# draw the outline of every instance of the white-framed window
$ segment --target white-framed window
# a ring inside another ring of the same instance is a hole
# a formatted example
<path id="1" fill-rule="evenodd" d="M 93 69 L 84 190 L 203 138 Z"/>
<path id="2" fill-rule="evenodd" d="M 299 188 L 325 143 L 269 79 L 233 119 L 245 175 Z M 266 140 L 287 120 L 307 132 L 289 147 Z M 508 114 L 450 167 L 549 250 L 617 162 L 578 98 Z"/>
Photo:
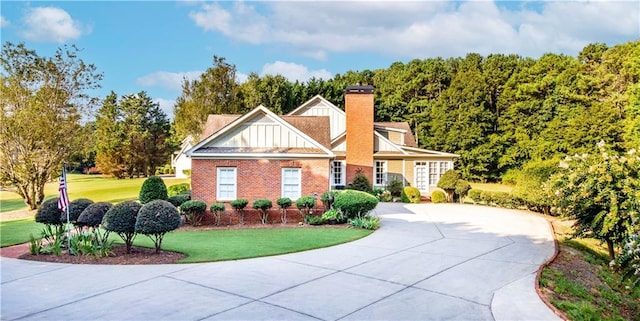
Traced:
<path id="1" fill-rule="evenodd" d="M 345 162 L 343 161 L 332 161 L 331 166 L 331 185 L 334 186 L 341 185 L 345 186 Z"/>
<path id="2" fill-rule="evenodd" d="M 415 178 L 415 187 L 419 189 L 421 191 L 428 191 L 428 173 L 427 162 L 425 161 L 416 161 L 414 164 L 414 168 L 415 168 L 414 172 Z"/>
<path id="3" fill-rule="evenodd" d="M 375 161 L 375 166 L 374 185 L 381 186 L 382 186 L 386 185 L 387 179 L 387 162 L 385 161 Z"/>
<path id="4" fill-rule="evenodd" d="M 225 200 L 235 200 L 237 192 L 237 171 L 235 167 L 218 167 L 217 170 L 217 197 L 216 197 L 218 201 Z"/>
<path id="5" fill-rule="evenodd" d="M 429 164 L 429 185 L 434 186 L 436 186 L 438 181 L 440 177 L 438 170 L 438 162 L 428 162 Z"/>
<path id="6" fill-rule="evenodd" d="M 448 169 L 449 171 L 449 162 L 443 161 L 442 160 L 439 164 L 439 169 L 440 169 L 439 174 L 440 178 Z"/>
<path id="7" fill-rule="evenodd" d="M 295 201 L 297 199 L 301 197 L 301 168 L 282 168 L 282 197 L 287 197 Z"/>

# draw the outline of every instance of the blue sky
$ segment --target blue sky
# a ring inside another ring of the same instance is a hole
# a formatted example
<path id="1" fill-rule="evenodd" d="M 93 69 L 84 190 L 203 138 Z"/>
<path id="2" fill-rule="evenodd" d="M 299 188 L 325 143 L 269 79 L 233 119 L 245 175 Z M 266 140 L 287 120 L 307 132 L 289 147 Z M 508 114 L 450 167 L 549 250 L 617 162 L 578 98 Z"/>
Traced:
<path id="1" fill-rule="evenodd" d="M 305 81 L 311 77 L 329 78 L 344 71 L 385 68 L 397 61 L 405 62 L 415 58 L 463 56 L 471 52 L 516 54 L 533 57 L 549 52 L 576 55 L 587 43 L 602 42 L 612 45 L 640 38 L 640 2 L 636 1 L 409 1 L 296 1 L 243 2 L 165 1 L 1 1 L 0 6 L 1 41 L 23 42 L 41 55 L 50 55 L 62 44 L 74 44 L 83 50 L 81 56 L 86 62 L 95 64 L 104 77 L 101 90 L 94 93 L 102 97 L 112 90 L 120 95 L 145 91 L 158 102 L 171 117 L 174 100 L 180 95 L 182 77 L 193 78 L 212 65 L 212 55 L 219 55 L 236 65 L 240 82 L 252 71 L 261 74 L 281 74 L 292 80 Z"/>

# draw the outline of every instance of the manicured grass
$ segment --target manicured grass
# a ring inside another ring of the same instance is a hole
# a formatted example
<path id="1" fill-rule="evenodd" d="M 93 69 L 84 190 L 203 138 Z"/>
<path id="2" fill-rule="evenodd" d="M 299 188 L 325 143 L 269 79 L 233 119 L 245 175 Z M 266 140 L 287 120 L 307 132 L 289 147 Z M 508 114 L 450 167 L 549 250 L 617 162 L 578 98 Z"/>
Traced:
<path id="1" fill-rule="evenodd" d="M 470 183 L 471 187 L 474 189 L 478 189 L 486 191 L 497 192 L 510 192 L 513 188 L 513 186 L 508 185 L 504 184 L 494 183 Z"/>
<path id="2" fill-rule="evenodd" d="M 120 179 L 107 178 L 96 175 L 68 174 L 68 192 L 71 200 L 79 198 L 87 198 L 96 202 L 101 201 L 106 201 L 116 203 L 128 200 L 133 200 L 138 198 L 140 188 L 146 178 Z M 11 211 L 21 209 L 27 209 L 23 201 L 16 193 L 3 191 L 0 194 L 0 212 Z M 58 196 L 58 181 L 49 183 L 45 185 L 45 194 L 47 198 Z M 190 179 L 163 178 L 167 186 L 183 183 L 190 183 Z"/>
<path id="3" fill-rule="evenodd" d="M 4 222 L 0 222 L 0 247 L 9 246 L 24 243 L 29 241 L 31 234 L 36 238 L 40 238 L 40 233 L 45 226 L 41 223 L 37 223 L 32 219 L 24 219 L 22 220 Z"/>
<path id="4" fill-rule="evenodd" d="M 187 263 L 229 260 L 268 256 L 302 251 L 330 246 L 352 241 L 371 234 L 370 230 L 350 228 L 327 228 L 276 228 L 254 229 L 189 231 L 171 232 L 166 235 L 162 245 L 162 250 L 178 251 L 188 256 L 179 263 Z M 147 237 L 143 235 L 137 235 L 134 244 L 147 247 L 154 247 L 153 242 Z"/>

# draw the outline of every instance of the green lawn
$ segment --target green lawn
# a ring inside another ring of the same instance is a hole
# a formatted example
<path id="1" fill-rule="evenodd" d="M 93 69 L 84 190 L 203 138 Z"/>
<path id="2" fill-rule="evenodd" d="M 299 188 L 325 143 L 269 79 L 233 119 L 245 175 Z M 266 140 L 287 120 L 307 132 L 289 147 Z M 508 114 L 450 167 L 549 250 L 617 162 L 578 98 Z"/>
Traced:
<path id="1" fill-rule="evenodd" d="M 184 253 L 188 256 L 179 263 L 209 262 L 214 261 L 232 260 L 268 256 L 290 253 L 326 247 L 356 240 L 373 233 L 369 230 L 352 228 L 348 229 L 327 227 L 325 228 L 276 228 L 254 229 L 221 230 L 185 231 L 167 233 L 162 244 L 162 249 Z M 153 248 L 153 242 L 147 237 L 139 234 L 133 244 Z"/>
<path id="2" fill-rule="evenodd" d="M 24 219 L 22 220 L 4 222 L 0 222 L 0 247 L 2 247 L 24 243 L 29 241 L 31 235 L 37 238 L 40 238 L 40 233 L 44 227 L 44 225 L 40 223 L 36 223 L 33 219 Z"/>
<path id="3" fill-rule="evenodd" d="M 115 203 L 138 198 L 140 187 L 146 178 L 124 179 L 119 179 L 107 178 L 97 175 L 68 174 L 68 192 L 71 200 L 79 198 L 87 198 L 97 202 L 104 201 Z M 0 191 L 0 212 L 12 211 L 26 208 L 21 198 L 14 192 Z M 58 181 L 46 184 L 45 189 L 46 198 L 58 196 Z M 190 183 L 190 179 L 163 178 L 167 186 L 183 183 Z"/>

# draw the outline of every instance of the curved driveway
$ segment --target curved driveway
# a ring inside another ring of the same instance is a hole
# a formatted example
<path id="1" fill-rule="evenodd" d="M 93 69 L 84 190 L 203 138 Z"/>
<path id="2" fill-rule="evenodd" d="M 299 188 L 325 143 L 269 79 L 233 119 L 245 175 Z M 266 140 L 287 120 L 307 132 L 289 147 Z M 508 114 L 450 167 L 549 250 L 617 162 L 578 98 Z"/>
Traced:
<path id="1" fill-rule="evenodd" d="M 558 319 L 536 295 L 534 283 L 537 268 L 554 254 L 554 243 L 549 226 L 544 218 L 522 212 L 477 206 L 420 204 L 407 206 L 387 203 L 378 206 L 375 213 L 382 217 L 382 227 L 370 236 L 355 242 L 318 250 L 264 258 L 201 264 L 125 266 L 52 264 L 1 258 L 1 320 L 95 320 L 99 319 L 166 320 L 247 320 L 260 319 L 283 320 L 410 320 L 547 320 Z"/>

